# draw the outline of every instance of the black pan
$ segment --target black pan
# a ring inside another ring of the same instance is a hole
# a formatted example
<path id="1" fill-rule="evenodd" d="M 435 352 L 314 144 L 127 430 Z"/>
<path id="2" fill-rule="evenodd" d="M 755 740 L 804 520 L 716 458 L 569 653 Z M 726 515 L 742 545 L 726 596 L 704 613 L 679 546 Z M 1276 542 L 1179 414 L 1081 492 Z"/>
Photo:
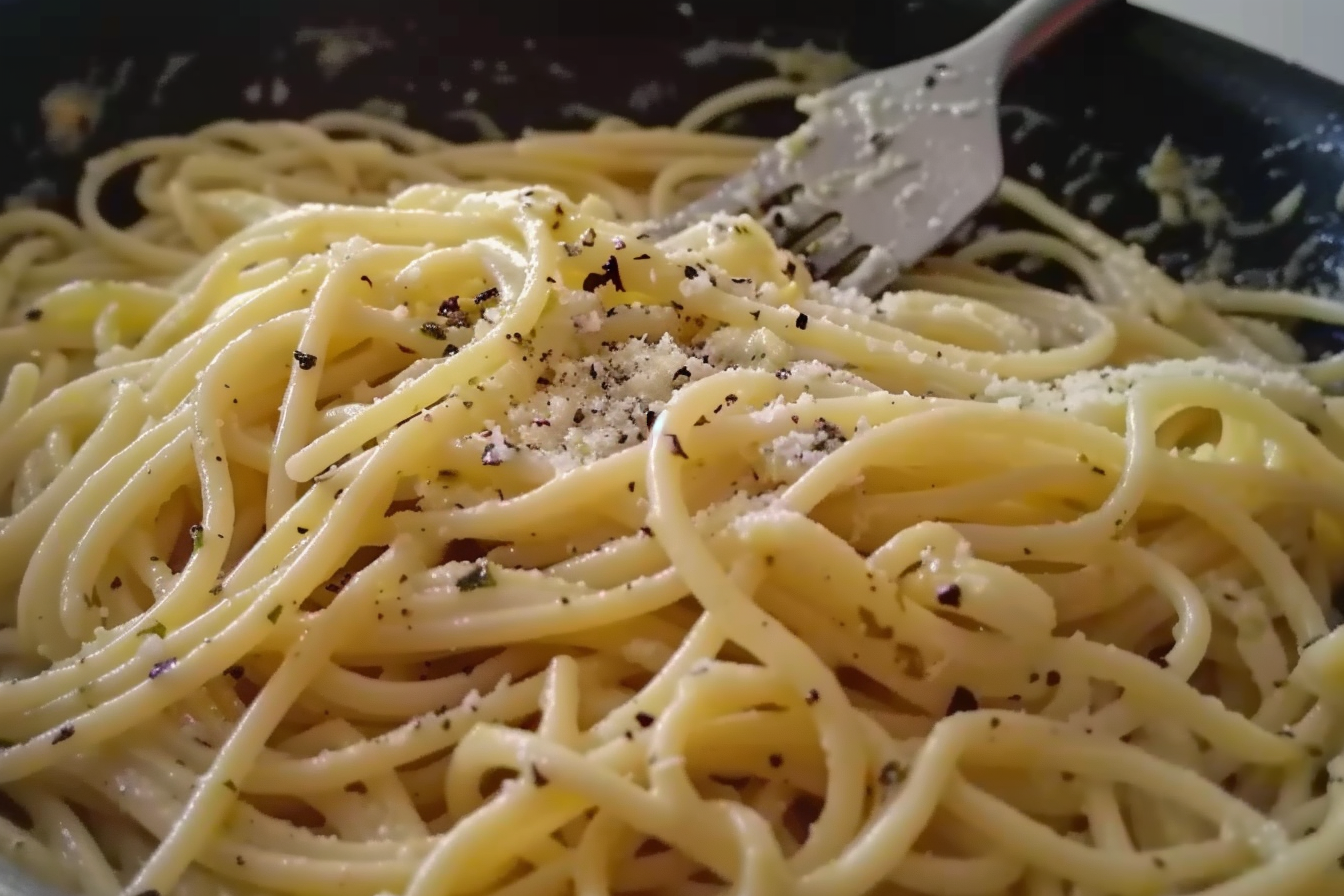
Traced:
<path id="1" fill-rule="evenodd" d="M 583 0 L 576 2 L 409 0 L 235 0 L 228 4 L 178 0 L 0 0 L 0 196 L 41 177 L 56 183 L 53 204 L 67 203 L 80 162 L 46 150 L 38 102 L 53 85 L 67 81 L 122 82 L 84 148 L 92 153 L 135 137 L 188 130 L 222 117 L 298 117 L 379 97 L 406 105 L 411 123 L 447 136 L 472 139 L 475 130 L 450 115 L 476 90 L 476 105 L 513 133 L 525 126 L 582 127 L 565 106 L 576 102 L 651 124 L 669 123 L 707 94 L 766 72 L 762 64 L 738 58 L 690 68 L 683 55 L 711 38 L 843 48 L 869 67 L 892 64 L 938 50 L 973 32 L 1006 6 L 1005 0 L 842 0 L 802 3 L 773 0 Z M 1008 145 L 1009 171 L 1029 180 L 1038 165 L 1045 188 L 1057 197 L 1101 151 L 1100 178 L 1074 196 L 1071 208 L 1085 208 L 1092 196 L 1113 192 L 1117 198 L 1095 220 L 1116 233 L 1153 221 L 1156 203 L 1138 184 L 1136 170 L 1167 134 L 1192 153 L 1225 157 L 1215 185 L 1239 218 L 1258 219 L 1298 181 L 1309 187 L 1303 213 L 1282 229 L 1236 244 L 1237 280 L 1334 293 L 1344 255 L 1344 221 L 1334 204 L 1344 177 L 1344 88 L 1292 66 L 1190 27 L 1118 4 L 1014 75 L 1005 102 L 1030 112 L 1009 111 L 1004 129 L 1021 140 Z M 373 29 L 381 46 L 328 78 L 317 63 L 315 45 L 295 39 L 301 28 Z M 1167 234 L 1152 250 L 1176 274 L 1188 270 L 1208 254 L 1198 232 Z M 740 127 L 763 135 L 784 132 L 795 119 L 782 103 L 749 116 Z M 1315 327 L 1300 334 L 1315 351 L 1344 344 L 1337 332 Z M 170 57 L 186 53 L 191 59 L 165 86 L 157 84 Z M 0 896 L 38 891 L 14 888 L 0 866 Z M 283 100 L 272 92 L 276 77 L 287 87 Z M 1296 252 L 1298 259 L 1285 278 L 1282 268 Z M 248 102 L 249 86 L 263 100 Z"/>

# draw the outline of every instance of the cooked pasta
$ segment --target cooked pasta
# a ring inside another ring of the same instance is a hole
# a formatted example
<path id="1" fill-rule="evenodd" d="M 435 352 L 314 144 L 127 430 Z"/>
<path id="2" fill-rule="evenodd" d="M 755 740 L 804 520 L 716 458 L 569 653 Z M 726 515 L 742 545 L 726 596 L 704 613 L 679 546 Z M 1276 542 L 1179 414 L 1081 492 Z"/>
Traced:
<path id="1" fill-rule="evenodd" d="M 718 218 L 656 243 L 639 226 L 746 164 L 761 142 L 727 135 L 620 127 L 461 146 L 368 116 L 339 112 L 301 123 L 216 123 L 191 135 L 135 142 L 90 162 L 73 221 L 33 208 L 2 215 L 0 498 L 0 853 L 72 892 L 210 894 L 940 894 L 1289 896 L 1344 891 L 1344 789 L 1339 785 L 1344 641 L 1329 632 L 1330 594 L 1344 572 L 1344 439 L 1338 402 L 1321 391 L 1342 376 L 1338 358 L 1307 363 L 1276 319 L 1344 320 L 1325 300 L 1174 283 L 1140 255 L 1012 181 L 1000 198 L 1037 219 L 1041 231 L 995 233 L 926 263 L 873 299 L 823 284 L 750 218 Z M 1086 298 L 1013 279 L 993 265 L 1026 253 L 1070 270 Z M 98 211 L 108 179 L 136 168 L 140 222 L 115 228 Z"/>

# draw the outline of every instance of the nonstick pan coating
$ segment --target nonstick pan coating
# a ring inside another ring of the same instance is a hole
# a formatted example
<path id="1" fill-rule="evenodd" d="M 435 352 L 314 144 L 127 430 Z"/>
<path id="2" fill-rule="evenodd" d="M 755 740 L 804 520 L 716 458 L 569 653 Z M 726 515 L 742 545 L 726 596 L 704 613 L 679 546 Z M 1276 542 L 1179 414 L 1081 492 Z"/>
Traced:
<path id="1" fill-rule="evenodd" d="M 475 130 L 452 113 L 472 104 L 513 134 L 525 126 L 582 128 L 585 108 L 625 115 L 646 124 L 669 124 L 707 94 L 769 71 L 760 62 L 730 57 L 708 65 L 688 66 L 685 56 L 711 39 L 842 48 L 864 65 L 881 67 L 933 52 L 973 32 L 1007 5 L 1001 0 L 830 0 L 814 3 L 732 0 L 555 3 L 503 0 L 489 2 L 245 0 L 224 4 L 155 0 L 0 0 L 0 196 L 40 179 L 55 185 L 49 201 L 65 208 L 83 156 L 135 137 L 186 131 L 221 117 L 298 117 L 379 99 L 404 105 L 410 123 L 450 137 L 473 139 Z M 1214 185 L 1240 219 L 1259 218 L 1298 182 L 1308 187 L 1302 213 L 1281 229 L 1236 243 L 1235 267 L 1239 281 L 1339 293 L 1338 271 L 1344 260 L 1344 220 L 1334 204 L 1344 181 L 1344 88 L 1216 36 L 1119 4 L 1015 74 L 1006 91 L 1009 171 L 1040 183 L 1057 199 L 1091 167 L 1099 175 L 1072 194 L 1072 209 L 1107 206 L 1093 218 L 1114 234 L 1152 222 L 1156 203 L 1138 182 L 1136 171 L 1166 135 L 1193 154 L 1224 158 Z M 61 157 L 46 149 L 39 103 L 53 85 L 74 80 L 116 86 L 80 157 Z M 1208 256 L 1200 232 L 1166 234 L 1151 250 L 1173 272 L 1187 271 Z M 338 29 L 368 51 L 330 75 L 332 57 L 319 57 L 322 29 Z M 761 134 L 781 134 L 796 120 L 782 103 L 748 115 L 738 129 Z M 48 894 L 0 864 L 0 896 Z M 1308 328 L 1298 334 L 1315 350 L 1344 347 L 1344 338 L 1327 328 Z M 164 82 L 171 59 L 181 67 Z M 1289 279 L 1281 269 L 1296 254 Z"/>

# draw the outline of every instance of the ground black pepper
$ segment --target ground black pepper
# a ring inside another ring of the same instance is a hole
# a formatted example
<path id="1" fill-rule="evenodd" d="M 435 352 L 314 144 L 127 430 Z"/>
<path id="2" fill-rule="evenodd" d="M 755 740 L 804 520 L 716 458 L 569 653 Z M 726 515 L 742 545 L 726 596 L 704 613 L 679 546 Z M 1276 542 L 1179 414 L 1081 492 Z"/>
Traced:
<path id="1" fill-rule="evenodd" d="M 965 687 L 957 686 L 952 695 L 944 716 L 950 716 L 958 713 L 978 710 L 979 704 L 975 694 Z"/>
<path id="2" fill-rule="evenodd" d="M 317 362 L 317 357 L 314 355 L 295 350 L 293 356 L 298 365 L 301 370 L 310 370 L 314 368 Z"/>

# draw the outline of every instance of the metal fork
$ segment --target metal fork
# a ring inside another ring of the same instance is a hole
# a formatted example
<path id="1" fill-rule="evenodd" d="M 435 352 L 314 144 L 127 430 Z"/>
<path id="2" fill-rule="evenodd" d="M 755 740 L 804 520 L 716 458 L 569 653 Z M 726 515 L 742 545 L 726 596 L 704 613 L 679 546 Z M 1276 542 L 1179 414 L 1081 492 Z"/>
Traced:
<path id="1" fill-rule="evenodd" d="M 810 117 L 806 123 L 757 157 L 751 168 L 657 225 L 655 236 L 669 235 L 718 213 L 748 213 L 761 220 L 779 244 L 801 253 L 818 276 L 872 294 L 893 281 L 902 270 L 932 252 L 994 195 L 1005 173 L 997 112 L 1001 81 L 1014 66 L 1108 0 L 1021 0 L 982 31 L 954 48 L 910 63 L 861 76 L 798 104 Z"/>

